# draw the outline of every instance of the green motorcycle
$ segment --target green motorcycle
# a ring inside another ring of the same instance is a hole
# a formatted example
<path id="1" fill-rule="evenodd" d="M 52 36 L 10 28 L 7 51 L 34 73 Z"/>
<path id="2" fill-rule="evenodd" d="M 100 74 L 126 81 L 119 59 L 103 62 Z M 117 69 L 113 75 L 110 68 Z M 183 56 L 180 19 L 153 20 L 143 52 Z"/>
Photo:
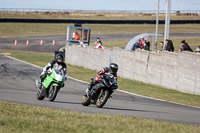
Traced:
<path id="1" fill-rule="evenodd" d="M 56 97 L 58 92 L 59 92 L 60 88 L 64 87 L 64 83 L 66 76 L 62 68 L 62 67 L 57 64 L 54 64 L 54 65 L 50 72 L 48 72 L 46 77 L 42 83 L 41 83 L 36 79 L 35 83 L 36 85 L 37 91 L 38 89 L 37 94 L 37 99 L 39 100 L 43 100 L 46 96 L 49 100 L 49 101 L 53 102 L 54 101 Z"/>

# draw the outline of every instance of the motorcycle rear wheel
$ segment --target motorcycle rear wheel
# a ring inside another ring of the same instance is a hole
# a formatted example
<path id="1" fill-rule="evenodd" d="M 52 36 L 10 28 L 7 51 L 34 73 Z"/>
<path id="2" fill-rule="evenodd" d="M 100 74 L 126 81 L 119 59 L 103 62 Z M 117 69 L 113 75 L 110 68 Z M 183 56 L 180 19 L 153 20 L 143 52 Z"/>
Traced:
<path id="1" fill-rule="evenodd" d="M 99 95 L 98 96 L 96 103 L 96 107 L 101 108 L 104 106 L 107 101 L 109 97 L 109 91 L 107 90 L 101 89 L 101 91 Z"/>
<path id="2" fill-rule="evenodd" d="M 53 87 L 49 89 L 49 96 L 48 97 L 50 102 L 53 102 L 55 99 L 57 95 L 57 93 L 59 89 L 59 87 L 57 86 L 51 86 Z"/>

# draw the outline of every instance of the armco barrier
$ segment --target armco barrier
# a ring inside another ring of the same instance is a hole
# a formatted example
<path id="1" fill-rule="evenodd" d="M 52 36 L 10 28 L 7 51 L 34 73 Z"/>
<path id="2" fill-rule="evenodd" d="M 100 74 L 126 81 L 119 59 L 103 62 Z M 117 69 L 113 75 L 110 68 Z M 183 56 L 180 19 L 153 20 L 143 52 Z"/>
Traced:
<path id="1" fill-rule="evenodd" d="M 111 49 L 105 48 L 104 50 L 96 49 L 92 47 L 83 48 L 75 45 L 73 46 L 66 46 L 66 59 L 67 63 L 74 65 L 80 66 L 94 70 L 99 70 L 104 67 L 109 65 L 110 61 L 110 56 L 112 57 L 112 61 L 119 65 L 119 69 L 118 74 L 121 77 L 141 81 L 145 83 L 149 83 L 188 93 L 200 95 L 200 55 L 193 53 L 186 52 L 178 53 L 165 52 L 161 53 L 154 53 L 146 51 L 139 50 L 133 51 L 129 51 L 119 48 L 115 48 Z M 110 55 L 112 50 L 112 56 Z"/>

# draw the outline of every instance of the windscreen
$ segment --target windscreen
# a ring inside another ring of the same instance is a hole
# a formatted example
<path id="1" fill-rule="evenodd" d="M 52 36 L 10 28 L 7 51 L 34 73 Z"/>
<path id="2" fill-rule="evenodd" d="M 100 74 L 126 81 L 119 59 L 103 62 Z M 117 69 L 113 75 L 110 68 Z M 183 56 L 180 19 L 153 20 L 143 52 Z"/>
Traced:
<path id="1" fill-rule="evenodd" d="M 57 63 L 55 64 L 54 65 L 54 69 L 56 73 L 56 74 L 60 75 L 64 75 L 64 73 L 61 65 L 58 65 Z"/>

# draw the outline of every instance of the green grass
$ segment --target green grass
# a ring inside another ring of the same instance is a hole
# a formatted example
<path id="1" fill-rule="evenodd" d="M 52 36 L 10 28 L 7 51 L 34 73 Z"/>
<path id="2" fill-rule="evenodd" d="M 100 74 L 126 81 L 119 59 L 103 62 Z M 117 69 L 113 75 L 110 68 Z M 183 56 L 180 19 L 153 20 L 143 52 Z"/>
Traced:
<path id="1" fill-rule="evenodd" d="M 0 36 L 22 36 L 45 35 L 57 35 L 66 34 L 67 32 L 67 26 L 71 24 L 46 24 L 28 23 L 0 23 Z"/>
<path id="2" fill-rule="evenodd" d="M 194 95 L 186 93 L 184 93 L 173 90 L 158 86 L 144 83 L 136 81 L 126 79 L 118 77 L 118 81 L 119 89 L 124 90 L 138 94 L 151 97 L 162 99 L 169 101 L 177 102 L 183 104 L 191 105 L 200 107 L 200 96 L 198 95 Z M 1 53 L 11 53 L 11 56 L 43 67 L 50 61 L 53 59 L 53 54 L 49 53 L 34 52 L 26 51 L 5 50 L 0 50 Z M 97 72 L 96 71 L 87 69 L 80 67 L 67 64 L 68 68 L 68 72 L 69 76 L 85 81 L 89 82 L 91 77 L 95 76 Z"/>
<path id="3" fill-rule="evenodd" d="M 58 109 L 53 109 L 41 107 L 37 107 L 28 105 L 19 104 L 4 102 L 0 102 L 0 133 L 9 133 L 18 132 L 22 133 L 49 132 L 62 133 L 60 132 L 73 133 L 94 133 L 92 132 L 99 133 L 131 133 L 171 133 L 199 133 L 200 129 L 200 126 L 179 124 L 165 122 L 139 118 L 133 117 L 128 117 L 116 115 L 98 114 L 92 114 L 80 113 L 72 111 L 65 111 Z"/>
<path id="4" fill-rule="evenodd" d="M 122 33 L 120 34 L 127 33 L 138 33 L 136 34 L 145 33 L 155 33 L 155 24 L 85 24 L 82 26 L 91 27 L 92 33 L 105 34 L 111 34 Z M 172 24 L 174 25 L 170 25 L 170 33 L 199 33 L 200 29 L 200 24 Z M 164 24 L 160 24 L 159 26 L 158 33 L 164 33 Z"/>
<path id="5" fill-rule="evenodd" d="M 40 23 L 0 23 L 0 36 L 24 36 L 43 35 L 65 35 L 67 32 L 67 26 L 70 25 L 74 25 L 72 24 L 54 24 L 46 23 L 48 24 Z M 153 24 L 84 24 L 81 26 L 86 27 L 90 27 L 91 29 L 91 34 L 117 34 L 122 33 L 120 34 L 127 33 L 138 33 L 136 34 L 145 33 L 155 33 L 155 25 Z M 181 24 L 179 25 L 171 25 L 170 28 L 170 33 L 199 33 L 200 29 L 200 24 Z M 164 33 L 164 25 L 159 25 L 159 33 Z"/>

